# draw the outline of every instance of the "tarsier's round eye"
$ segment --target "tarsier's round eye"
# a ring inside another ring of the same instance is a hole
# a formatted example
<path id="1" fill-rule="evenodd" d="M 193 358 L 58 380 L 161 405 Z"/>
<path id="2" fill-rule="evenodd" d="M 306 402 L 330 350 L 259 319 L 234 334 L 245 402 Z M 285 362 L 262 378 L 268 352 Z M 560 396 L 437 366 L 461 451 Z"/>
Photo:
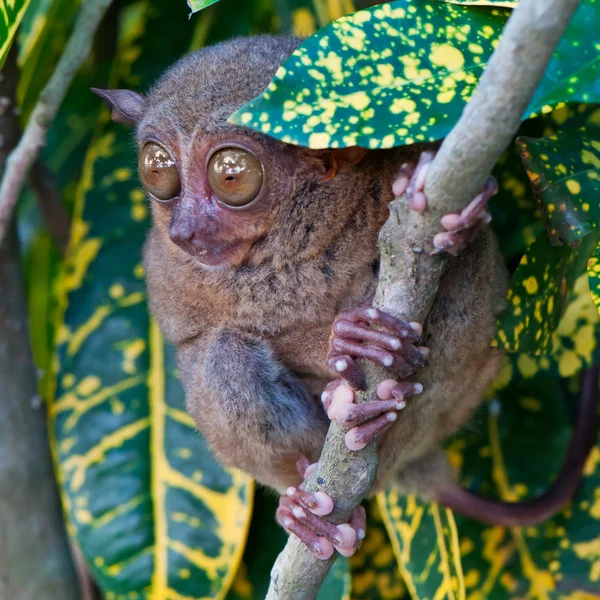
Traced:
<path id="1" fill-rule="evenodd" d="M 224 148 L 215 152 L 210 159 L 208 166 L 208 181 L 211 188 L 220 201 L 229 206 L 236 207 L 244 206 L 252 202 L 258 195 L 262 186 L 263 174 L 261 163 L 249 152 L 239 148 Z"/>
<path id="2" fill-rule="evenodd" d="M 175 164 L 168 151 L 161 146 L 155 143 L 147 143 L 143 148 L 140 154 L 138 166 L 139 174 L 142 183 L 147 190 L 151 194 L 157 199 L 161 201 L 166 201 L 172 199 L 180 193 L 180 178 Z"/>

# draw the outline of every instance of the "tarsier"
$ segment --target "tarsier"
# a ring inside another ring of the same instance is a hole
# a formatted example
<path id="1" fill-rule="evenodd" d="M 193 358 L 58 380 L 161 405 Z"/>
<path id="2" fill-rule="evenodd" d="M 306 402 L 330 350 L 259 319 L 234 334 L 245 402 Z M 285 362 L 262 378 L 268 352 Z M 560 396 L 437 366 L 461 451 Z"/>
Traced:
<path id="1" fill-rule="evenodd" d="M 347 446 L 357 451 L 379 434 L 380 466 L 374 492 L 392 484 L 484 520 L 503 523 L 542 520 L 568 500 L 575 486 L 543 503 L 521 509 L 474 497 L 454 483 L 439 443 L 458 429 L 481 401 L 484 390 L 497 373 L 502 357 L 490 344 L 507 287 L 507 277 L 485 206 L 496 187 L 491 180 L 463 213 L 444 217 L 434 245 L 451 254 L 433 307 L 423 326 L 398 320 L 370 306 L 378 280 L 377 234 L 387 217 L 389 201 L 405 192 L 412 209 L 425 211 L 424 183 L 433 153 L 414 146 L 387 150 L 312 150 L 286 144 L 259 133 L 226 123 L 229 116 L 260 93 L 301 41 L 288 37 L 260 36 L 229 41 L 189 55 L 170 68 L 146 96 L 127 90 L 94 90 L 111 104 L 114 120 L 136 126 L 140 178 L 151 199 L 153 223 L 144 251 L 150 307 L 168 341 L 176 345 L 188 410 L 221 462 L 242 469 L 282 494 L 277 517 L 286 530 L 299 536 L 318 558 L 329 558 L 336 548 L 345 555 L 353 554 L 365 530 L 365 511 L 357 509 L 347 525 L 334 526 L 324 518 L 332 510 L 333 502 L 324 492 L 308 493 L 300 485 L 310 465 L 318 461 L 331 418 L 348 427 Z M 363 384 L 357 359 L 367 359 L 391 368 L 399 379 L 381 382 L 376 400 L 359 406 L 352 403 L 354 390 Z"/>

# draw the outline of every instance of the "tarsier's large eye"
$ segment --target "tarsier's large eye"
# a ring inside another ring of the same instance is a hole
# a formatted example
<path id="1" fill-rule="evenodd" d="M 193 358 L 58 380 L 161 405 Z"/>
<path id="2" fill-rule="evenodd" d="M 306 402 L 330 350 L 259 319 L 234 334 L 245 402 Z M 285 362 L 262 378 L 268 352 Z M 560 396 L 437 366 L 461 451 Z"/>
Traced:
<path id="1" fill-rule="evenodd" d="M 240 207 L 251 203 L 258 195 L 262 186 L 263 174 L 261 163 L 249 152 L 239 148 L 224 148 L 215 152 L 210 159 L 208 166 L 208 181 L 212 190 L 221 202 L 232 207 Z"/>
<path id="2" fill-rule="evenodd" d="M 161 201 L 166 201 L 172 199 L 180 193 L 180 180 L 177 168 L 168 151 L 161 146 L 155 143 L 147 143 L 143 148 L 140 154 L 138 165 L 139 175 L 143 185 L 155 198 Z"/>

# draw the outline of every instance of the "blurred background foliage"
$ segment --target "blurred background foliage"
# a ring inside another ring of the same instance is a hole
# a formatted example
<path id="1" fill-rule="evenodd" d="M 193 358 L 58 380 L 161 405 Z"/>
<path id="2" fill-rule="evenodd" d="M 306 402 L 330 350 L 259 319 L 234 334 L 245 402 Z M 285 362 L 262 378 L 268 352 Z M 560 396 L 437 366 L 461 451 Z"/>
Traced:
<path id="1" fill-rule="evenodd" d="M 71 217 L 70 245 L 64 256 L 48 231 L 32 190 L 27 190 L 20 202 L 18 222 L 27 280 L 33 354 L 40 373 L 40 392 L 48 405 L 51 445 L 70 535 L 81 550 L 104 599 L 183 600 L 205 598 L 259 599 L 266 594 L 270 569 L 287 536 L 274 523 L 276 499 L 239 472 L 223 469 L 213 458 L 185 412 L 172 349 L 165 345 L 147 312 L 140 249 L 149 226 L 148 204 L 136 178 L 136 159 L 130 132 L 110 121 L 108 112 L 89 91 L 90 86 L 147 89 L 161 72 L 184 53 L 239 35 L 278 31 L 307 37 L 330 22 L 374 3 L 346 0 L 256 0 L 205 2 L 206 9 L 188 19 L 190 10 L 183 0 L 118 0 L 113 4 L 95 40 L 92 56 L 78 75 L 51 130 L 43 159 Z M 534 496 L 546 488 L 560 467 L 577 413 L 580 372 L 600 361 L 600 319 L 597 308 L 600 277 L 598 238 L 600 147 L 600 108 L 592 103 L 547 106 L 522 126 L 520 141 L 509 148 L 495 170 L 501 191 L 492 203 L 493 223 L 513 279 L 507 312 L 500 319 L 496 344 L 509 352 L 503 372 L 467 428 L 448 443 L 448 453 L 464 484 L 489 496 L 513 500 Z M 590 455 L 582 486 L 572 506 L 540 526 L 521 528 L 487 527 L 413 497 L 401 498 L 393 490 L 368 501 L 369 529 L 359 553 L 349 561 L 338 560 L 319 598 L 367 598 L 586 600 L 600 597 L 600 441 Z M 15 36 L 19 49 L 19 116 L 25 123 L 65 44 L 80 4 L 77 0 L 32 0 L 2 4 L 6 14 L 1 59 Z M 489 7 L 454 9 L 481 28 L 506 16 L 505 8 L 515 2 L 476 2 L 501 6 L 500 13 Z M 598 54 L 600 19 L 597 1 L 584 0 L 585 9 L 599 27 L 577 30 Z M 426 5 L 429 0 L 404 0 L 401 4 Z M 465 94 L 452 109 L 459 115 Z"/>

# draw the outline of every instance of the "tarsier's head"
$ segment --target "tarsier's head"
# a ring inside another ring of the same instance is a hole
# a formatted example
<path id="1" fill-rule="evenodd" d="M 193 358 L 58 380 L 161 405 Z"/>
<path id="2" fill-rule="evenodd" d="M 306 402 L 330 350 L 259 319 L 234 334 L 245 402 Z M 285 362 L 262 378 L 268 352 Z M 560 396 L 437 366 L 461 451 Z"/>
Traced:
<path id="1" fill-rule="evenodd" d="M 114 120 L 135 126 L 139 151 L 139 176 L 152 201 L 154 226 L 167 243 L 172 242 L 174 251 L 183 251 L 204 268 L 225 268 L 242 264 L 252 252 L 259 252 L 275 221 L 286 222 L 286 213 L 295 210 L 293 203 L 300 195 L 306 217 L 317 223 L 319 207 L 315 206 L 312 215 L 309 197 L 321 183 L 326 184 L 336 171 L 357 162 L 365 153 L 359 149 L 340 151 L 313 151 L 282 143 L 258 132 L 227 124 L 228 117 L 264 90 L 279 67 L 301 42 L 294 37 L 258 36 L 253 38 L 238 39 L 201 50 L 182 59 L 164 74 L 147 96 L 128 90 L 94 90 L 111 104 Z"/>

